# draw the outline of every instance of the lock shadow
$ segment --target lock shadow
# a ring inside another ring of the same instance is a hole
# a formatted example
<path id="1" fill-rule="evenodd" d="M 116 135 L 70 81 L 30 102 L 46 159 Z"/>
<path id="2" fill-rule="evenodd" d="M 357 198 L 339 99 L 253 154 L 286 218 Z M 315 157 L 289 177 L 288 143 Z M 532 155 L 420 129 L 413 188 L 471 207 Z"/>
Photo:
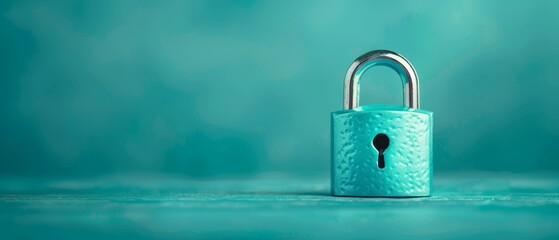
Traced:
<path id="1" fill-rule="evenodd" d="M 269 196 L 317 196 L 324 197 L 333 196 L 329 193 L 331 192 L 321 191 L 236 191 L 232 192 L 227 192 L 227 194 L 244 195 Z"/>
<path id="2" fill-rule="evenodd" d="M 380 199 L 391 200 L 401 200 L 422 199 L 426 199 L 434 195 L 428 196 L 341 196 L 333 195 L 328 191 L 234 191 L 232 192 L 227 192 L 224 194 L 241 195 L 266 196 L 297 196 L 301 197 L 305 196 L 320 197 L 345 198 L 346 199 L 354 198 L 365 199 L 375 199 L 382 200 Z"/>

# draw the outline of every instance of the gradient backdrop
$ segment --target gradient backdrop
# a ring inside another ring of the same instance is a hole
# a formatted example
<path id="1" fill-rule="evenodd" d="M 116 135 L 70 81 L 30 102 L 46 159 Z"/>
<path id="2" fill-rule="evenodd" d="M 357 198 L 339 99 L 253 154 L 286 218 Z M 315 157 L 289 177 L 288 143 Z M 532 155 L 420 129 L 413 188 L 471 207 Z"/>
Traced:
<path id="1" fill-rule="evenodd" d="M 233 1 L 4 1 L 0 3 L 0 175 L 21 177 L 40 176 L 68 177 L 91 176 L 128 172 L 177 174 L 195 178 L 248 177 L 257 176 L 327 177 L 329 173 L 329 113 L 342 108 L 342 81 L 348 66 L 359 55 L 373 49 L 389 49 L 403 54 L 414 64 L 420 75 L 422 108 L 435 112 L 435 172 L 470 170 L 510 172 L 559 171 L 559 81 L 555 75 L 559 66 L 559 1 L 389 1 Z M 362 80 L 362 104 L 401 104 L 402 90 L 397 74 L 386 68 L 374 68 Z"/>

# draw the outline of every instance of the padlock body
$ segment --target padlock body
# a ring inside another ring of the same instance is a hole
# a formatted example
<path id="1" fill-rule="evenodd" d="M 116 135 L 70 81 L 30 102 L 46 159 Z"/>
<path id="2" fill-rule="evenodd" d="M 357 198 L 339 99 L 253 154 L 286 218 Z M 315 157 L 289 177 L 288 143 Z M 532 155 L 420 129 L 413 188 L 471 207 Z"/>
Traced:
<path id="1" fill-rule="evenodd" d="M 375 105 L 368 105 L 349 110 L 338 111 L 331 114 L 331 191 L 334 196 L 390 197 L 417 197 L 430 196 L 431 192 L 433 161 L 432 145 L 433 127 L 433 113 L 422 109 L 412 109 L 401 106 Z M 379 167 L 379 152 L 373 145 L 373 139 L 379 134 L 385 134 L 389 140 L 389 145 L 384 151 L 384 167 Z"/>

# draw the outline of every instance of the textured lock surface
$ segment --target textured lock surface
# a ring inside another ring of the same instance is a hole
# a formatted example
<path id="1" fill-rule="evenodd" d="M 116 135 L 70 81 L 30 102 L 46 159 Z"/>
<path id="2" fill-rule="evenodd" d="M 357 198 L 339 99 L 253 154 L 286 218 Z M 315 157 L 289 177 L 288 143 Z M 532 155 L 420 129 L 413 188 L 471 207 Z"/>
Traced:
<path id="1" fill-rule="evenodd" d="M 433 116 L 432 112 L 419 109 L 411 109 L 399 106 L 373 105 L 375 106 L 362 106 L 356 109 L 339 111 L 332 113 L 331 131 L 332 135 L 332 164 L 331 168 L 332 194 L 340 196 L 363 196 L 410 197 L 429 196 L 431 191 L 432 167 L 432 136 Z M 386 134 L 390 140 L 388 148 L 384 151 L 385 167 L 381 169 L 377 164 L 379 154 L 372 144 L 373 138 L 379 133 Z"/>

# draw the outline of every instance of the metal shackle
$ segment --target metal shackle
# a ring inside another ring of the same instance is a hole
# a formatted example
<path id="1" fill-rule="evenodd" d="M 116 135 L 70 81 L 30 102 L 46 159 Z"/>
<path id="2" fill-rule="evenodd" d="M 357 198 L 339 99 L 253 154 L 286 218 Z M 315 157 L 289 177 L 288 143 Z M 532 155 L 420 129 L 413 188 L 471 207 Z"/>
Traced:
<path id="1" fill-rule="evenodd" d="M 364 54 L 356 59 L 350 66 L 346 74 L 344 85 L 344 110 L 353 109 L 359 107 L 359 81 L 364 72 L 370 68 L 377 65 L 389 67 L 394 70 L 399 74 L 403 84 L 404 105 L 410 108 L 414 108 L 418 109 L 420 107 L 419 98 L 419 80 L 415 70 L 409 61 L 402 56 L 394 52 L 386 50 L 375 50 Z"/>

